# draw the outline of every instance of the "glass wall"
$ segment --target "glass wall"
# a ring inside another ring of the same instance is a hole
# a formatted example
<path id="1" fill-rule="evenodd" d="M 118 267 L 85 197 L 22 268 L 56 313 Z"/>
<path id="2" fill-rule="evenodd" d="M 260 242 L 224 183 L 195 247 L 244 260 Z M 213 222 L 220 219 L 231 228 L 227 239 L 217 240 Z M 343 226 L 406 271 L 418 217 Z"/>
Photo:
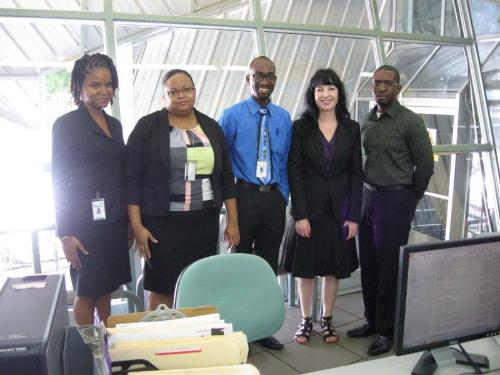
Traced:
<path id="1" fill-rule="evenodd" d="M 36 271 L 51 271 L 66 265 L 54 236 L 50 180 L 51 127 L 56 117 L 74 108 L 69 93 L 69 75 L 74 61 L 84 53 L 106 52 L 116 61 L 120 79 L 119 97 L 112 111 L 121 118 L 127 136 L 140 117 L 162 107 L 160 84 L 162 74 L 174 67 L 190 70 L 198 88 L 197 108 L 217 119 L 223 109 L 248 96 L 245 76 L 250 59 L 264 53 L 276 62 L 278 79 L 273 101 L 289 110 L 294 118 L 301 113 L 303 94 L 310 76 L 320 67 L 331 67 L 340 75 L 346 86 L 352 116 L 361 122 L 373 103 L 369 86 L 373 69 L 384 62 L 400 68 L 403 88 L 400 101 L 425 118 L 435 149 L 435 172 L 425 197 L 420 203 L 414 224 L 415 230 L 437 239 L 460 238 L 498 229 L 498 211 L 499 185 L 497 147 L 500 142 L 500 35 L 497 4 L 488 0 L 403 1 L 399 0 L 173 0 L 165 1 L 143 0 L 34 0 L 26 1 L 0 0 L 0 80 L 0 165 L 5 182 L 0 186 L 3 211 L 0 215 L 0 267 L 13 273 L 33 269 L 32 247 L 38 245 L 41 259 L 35 261 Z M 468 30 L 468 15 L 461 20 L 459 10 L 471 7 L 476 36 Z M 476 46 L 478 59 L 473 59 Z"/>
<path id="2" fill-rule="evenodd" d="M 180 16 L 229 19 L 246 20 L 254 19 L 252 9 L 249 5 L 248 1 L 232 1 L 210 0 L 174 1 L 143 0 L 139 1 L 115 1 L 113 3 L 113 10 L 116 12 L 136 14 Z"/>
<path id="3" fill-rule="evenodd" d="M 120 102 L 122 122 L 128 135 L 139 118 L 151 112 L 161 109 L 163 105 L 161 80 L 166 71 L 173 68 L 181 68 L 187 70 L 192 74 L 197 90 L 196 108 L 212 117 L 217 118 L 225 108 L 246 95 L 244 84 L 248 61 L 257 53 L 253 35 L 250 31 L 164 26 L 157 25 L 153 26 L 120 23 L 116 24 L 118 66 L 121 90 Z M 122 95 L 125 90 L 129 95 Z"/>
<path id="4" fill-rule="evenodd" d="M 460 36 L 458 24 L 458 18 L 455 5 L 453 0 L 377 0 L 377 5 L 379 10 L 381 29 L 385 31 L 390 31 L 428 35 L 452 36 L 456 37 Z"/>

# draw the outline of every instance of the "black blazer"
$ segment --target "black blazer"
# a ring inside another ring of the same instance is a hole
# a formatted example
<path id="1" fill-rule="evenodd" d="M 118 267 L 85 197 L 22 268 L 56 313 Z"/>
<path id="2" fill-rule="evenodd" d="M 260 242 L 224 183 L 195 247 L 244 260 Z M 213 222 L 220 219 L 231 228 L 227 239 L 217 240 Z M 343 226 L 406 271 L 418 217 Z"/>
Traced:
<path id="1" fill-rule="evenodd" d="M 339 120 L 338 126 L 336 130 L 336 145 L 330 169 L 324 156 L 323 137 L 317 122 L 301 118 L 293 122 L 292 140 L 288 162 L 288 170 L 292 204 L 292 214 L 296 220 L 307 218 L 311 220 L 317 220 L 322 214 L 327 199 L 329 196 L 335 219 L 341 222 L 347 220 L 355 222 L 360 222 L 362 187 L 362 172 L 360 130 L 358 122 L 347 119 Z"/>
<path id="2" fill-rule="evenodd" d="M 111 133 L 111 139 L 106 135 L 93 119 L 85 106 L 81 104 L 77 110 L 68 113 L 58 118 L 53 125 L 52 134 L 52 172 L 55 206 L 57 233 L 60 237 L 78 233 L 76 229 L 88 225 L 99 225 L 126 219 L 124 186 L 125 148 L 121 124 L 118 120 L 105 114 L 106 120 Z M 91 201 L 98 196 L 105 199 L 106 220 L 93 221 Z"/>
<path id="3" fill-rule="evenodd" d="M 166 109 L 162 109 L 141 118 L 128 139 L 126 150 L 127 154 L 126 167 L 126 186 L 127 204 L 140 205 L 142 214 L 161 216 L 167 215 L 170 209 L 169 186 L 170 152 L 170 127 L 168 121 L 168 113 Z M 227 144 L 223 134 L 217 122 L 199 111 L 195 110 L 197 120 L 210 142 L 214 152 L 214 168 L 211 178 L 215 207 L 220 208 L 224 200 L 236 197 L 235 184 L 230 162 Z"/>

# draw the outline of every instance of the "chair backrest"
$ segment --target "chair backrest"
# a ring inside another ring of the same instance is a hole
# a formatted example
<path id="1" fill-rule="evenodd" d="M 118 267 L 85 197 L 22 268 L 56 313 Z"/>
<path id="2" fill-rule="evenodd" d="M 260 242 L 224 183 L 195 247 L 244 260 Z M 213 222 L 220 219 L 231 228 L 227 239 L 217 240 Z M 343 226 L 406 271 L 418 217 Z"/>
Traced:
<path id="1" fill-rule="evenodd" d="M 243 331 L 246 335 L 249 342 L 271 336 L 281 328 L 284 320 L 284 302 L 281 290 L 275 274 L 267 262 L 256 255 L 239 254 L 216 255 L 196 261 L 186 268 L 178 278 L 174 300 L 175 307 L 189 307 L 201 305 L 214 305 L 218 310 L 222 319 L 233 324 L 234 331 Z"/>

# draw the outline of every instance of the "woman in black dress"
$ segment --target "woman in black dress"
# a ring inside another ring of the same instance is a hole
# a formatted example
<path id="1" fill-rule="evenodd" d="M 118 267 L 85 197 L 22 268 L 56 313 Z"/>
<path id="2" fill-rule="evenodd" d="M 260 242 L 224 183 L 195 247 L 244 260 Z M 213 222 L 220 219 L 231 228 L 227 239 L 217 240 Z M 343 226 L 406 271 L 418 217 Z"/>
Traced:
<path id="1" fill-rule="evenodd" d="M 360 215 L 362 184 L 362 175 L 360 129 L 359 124 L 350 119 L 344 86 L 337 74 L 332 69 L 321 69 L 314 74 L 310 81 L 305 94 L 306 109 L 299 119 L 294 122 L 288 168 L 293 214 L 297 239 L 290 259 L 286 261 L 285 269 L 297 278 L 299 295 L 303 319 L 295 335 L 295 341 L 301 344 L 308 342 L 312 326 L 311 316 L 314 276 L 323 276 L 323 316 L 321 322 L 321 333 L 326 343 L 334 343 L 339 341 L 332 322 L 332 315 L 337 292 L 339 279 L 348 277 L 358 267 L 358 263 L 354 237 L 357 235 Z"/>
<path id="2" fill-rule="evenodd" d="M 86 55 L 76 61 L 71 76 L 71 92 L 77 109 L 58 118 L 53 127 L 52 172 L 57 230 L 65 255 L 71 266 L 70 274 L 75 293 L 74 312 L 76 324 L 93 324 L 95 309 L 99 318 L 105 322 L 111 311 L 110 293 L 131 280 L 128 252 L 128 229 L 124 195 L 125 146 L 120 121 L 104 113 L 104 109 L 111 103 L 118 85 L 116 68 L 109 56 L 98 54 Z"/>
<path id="3" fill-rule="evenodd" d="M 127 157 L 126 178 L 128 213 L 138 250 L 145 259 L 144 274 L 144 289 L 149 291 L 149 309 L 153 310 L 161 303 L 171 306 L 177 278 L 185 267 L 196 260 L 216 254 L 218 241 L 220 208 L 224 202 L 229 222 L 225 229 L 225 237 L 231 247 L 240 243 L 236 205 L 236 190 L 225 138 L 217 122 L 195 109 L 196 91 L 192 77 L 184 70 L 177 69 L 167 72 L 162 81 L 165 107 L 140 119 L 127 141 Z"/>

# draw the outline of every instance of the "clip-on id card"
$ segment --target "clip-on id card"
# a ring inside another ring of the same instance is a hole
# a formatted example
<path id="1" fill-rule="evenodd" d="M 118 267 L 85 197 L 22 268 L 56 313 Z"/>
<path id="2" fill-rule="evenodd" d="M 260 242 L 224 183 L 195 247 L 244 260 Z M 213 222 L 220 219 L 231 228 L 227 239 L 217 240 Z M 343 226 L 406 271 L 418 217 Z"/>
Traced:
<path id="1" fill-rule="evenodd" d="M 92 207 L 93 219 L 95 221 L 104 220 L 106 219 L 105 202 L 104 198 L 97 198 L 91 200 Z"/>
<path id="2" fill-rule="evenodd" d="M 267 176 L 267 161 L 263 161 L 259 160 L 257 161 L 256 176 L 258 178 L 266 178 Z"/>
<path id="3" fill-rule="evenodd" d="M 188 161 L 185 164 L 185 175 L 184 177 L 186 181 L 195 181 L 196 179 L 196 162 Z"/>

